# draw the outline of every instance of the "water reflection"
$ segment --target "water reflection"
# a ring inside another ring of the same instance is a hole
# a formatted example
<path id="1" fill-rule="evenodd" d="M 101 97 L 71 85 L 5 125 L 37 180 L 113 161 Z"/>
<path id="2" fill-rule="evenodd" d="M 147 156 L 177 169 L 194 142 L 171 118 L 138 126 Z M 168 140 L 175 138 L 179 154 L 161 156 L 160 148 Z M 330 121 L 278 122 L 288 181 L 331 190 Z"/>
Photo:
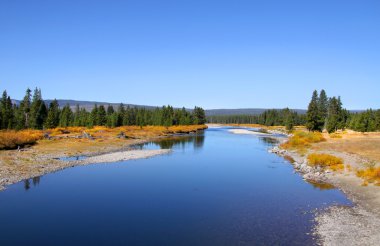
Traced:
<path id="1" fill-rule="evenodd" d="M 135 145 L 134 147 L 138 149 L 153 149 L 157 148 L 164 149 L 184 149 L 188 147 L 193 147 L 195 151 L 196 150 L 202 149 L 204 145 L 205 138 L 204 133 L 201 132 L 190 136 L 178 136 L 167 138 L 161 140 Z"/>
<path id="2" fill-rule="evenodd" d="M 35 188 L 38 184 L 39 185 L 41 177 L 42 176 L 37 176 L 35 177 L 31 178 L 33 179 L 28 179 L 24 180 L 24 190 L 26 190 L 26 191 L 30 189 L 31 187 L 31 182 Z"/>
<path id="3" fill-rule="evenodd" d="M 265 144 L 266 145 L 273 146 L 271 145 L 279 144 L 280 142 L 278 138 L 272 137 L 261 137 L 260 136 L 259 141 Z"/>
<path id="4" fill-rule="evenodd" d="M 331 190 L 336 189 L 336 187 L 330 184 L 326 183 L 321 183 L 309 181 L 306 182 L 310 183 L 314 188 L 321 190 Z"/>

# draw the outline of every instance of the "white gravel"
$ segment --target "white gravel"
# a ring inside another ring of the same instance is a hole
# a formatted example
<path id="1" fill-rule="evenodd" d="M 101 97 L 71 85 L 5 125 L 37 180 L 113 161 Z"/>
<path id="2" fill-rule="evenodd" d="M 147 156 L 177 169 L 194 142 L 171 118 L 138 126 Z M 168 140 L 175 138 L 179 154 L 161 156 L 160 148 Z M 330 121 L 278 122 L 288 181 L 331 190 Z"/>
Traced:
<path id="1" fill-rule="evenodd" d="M 146 158 L 152 157 L 158 155 L 166 154 L 171 152 L 171 150 L 167 149 L 160 149 L 156 150 L 133 150 L 118 152 L 109 153 L 96 156 L 92 156 L 80 161 L 80 164 L 83 165 L 97 163 L 115 162 L 122 161 L 137 159 Z"/>

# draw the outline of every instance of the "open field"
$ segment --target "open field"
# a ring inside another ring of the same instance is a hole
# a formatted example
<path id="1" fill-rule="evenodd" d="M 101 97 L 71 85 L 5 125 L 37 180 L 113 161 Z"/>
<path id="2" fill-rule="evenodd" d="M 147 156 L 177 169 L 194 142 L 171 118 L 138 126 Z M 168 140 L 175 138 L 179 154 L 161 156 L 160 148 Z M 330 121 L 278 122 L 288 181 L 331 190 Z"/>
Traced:
<path id="1" fill-rule="evenodd" d="M 0 189 L 7 185 L 32 177 L 39 176 L 47 173 L 56 171 L 70 166 L 82 164 L 82 163 L 63 161 L 56 158 L 85 155 L 86 156 L 95 156 L 113 152 L 130 150 L 131 145 L 137 144 L 156 139 L 172 136 L 178 134 L 185 134 L 194 132 L 208 128 L 204 125 L 192 125 L 190 126 L 174 126 L 170 127 L 156 126 L 148 126 L 144 127 L 132 126 L 128 126 L 115 128 L 97 127 L 90 129 L 78 127 L 60 128 L 48 130 L 44 132 L 40 131 L 33 131 L 33 135 L 38 133 L 38 139 L 34 145 L 26 146 L 18 151 L 17 149 L 11 150 L 0 150 Z M 10 134 L 24 135 L 30 132 L 29 130 L 17 132 L 0 132 L 0 140 L 2 135 L 7 136 Z M 149 153 L 140 156 L 143 157 L 149 157 L 153 153 Z M 48 134 L 48 138 L 42 138 L 43 134 Z"/>
<path id="2" fill-rule="evenodd" d="M 350 131 L 347 131 L 337 134 L 332 138 L 327 134 L 323 134 L 327 141 L 312 146 L 312 149 L 318 151 L 327 149 L 333 151 L 340 152 L 344 152 L 362 157 L 373 161 L 380 162 L 380 132 L 363 133 Z M 335 137 L 338 135 L 340 137 Z"/>

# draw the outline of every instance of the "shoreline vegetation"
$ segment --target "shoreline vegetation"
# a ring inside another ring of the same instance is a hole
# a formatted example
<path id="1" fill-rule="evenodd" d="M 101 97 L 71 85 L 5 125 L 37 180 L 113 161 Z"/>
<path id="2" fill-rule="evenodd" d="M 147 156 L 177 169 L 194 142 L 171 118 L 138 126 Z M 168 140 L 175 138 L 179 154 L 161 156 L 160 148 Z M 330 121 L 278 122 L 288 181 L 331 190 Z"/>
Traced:
<path id="1" fill-rule="evenodd" d="M 284 126 L 262 126 L 255 124 L 242 124 L 237 126 L 262 128 L 269 132 L 282 132 L 288 136 L 278 144 L 267 151 L 283 157 L 291 162 L 295 171 L 301 175 L 304 180 L 314 185 L 339 189 L 354 203 L 353 207 L 332 206 L 322 211 L 317 212 L 315 218 L 316 225 L 314 229 L 314 233 L 323 245 L 377 245 L 380 240 L 380 235 L 377 230 L 380 226 L 380 175 L 378 163 L 380 159 L 380 154 L 378 150 L 380 146 L 380 132 L 368 132 L 364 133 L 347 130 L 332 133 L 324 132 L 309 132 L 305 127 L 295 127 L 296 130 L 287 133 Z"/>
<path id="2" fill-rule="evenodd" d="M 20 136 L 26 136 L 30 133 L 34 135 L 30 138 L 35 139 L 32 144 L 26 144 L 23 148 L 3 150 L 0 151 L 0 190 L 11 184 L 24 180 L 40 176 L 70 167 L 95 163 L 111 162 L 134 159 L 147 158 L 157 155 L 168 154 L 171 150 L 137 150 L 133 149 L 134 145 L 181 135 L 193 134 L 202 130 L 207 129 L 207 125 L 179 125 L 177 126 L 125 126 L 114 128 L 110 128 L 103 126 L 97 126 L 92 128 L 76 127 L 57 128 L 44 131 L 40 130 L 0 131 L 0 140 L 9 139 L 9 134 L 16 134 L 14 139 L 18 140 Z M 67 161 L 59 159 L 65 157 L 77 157 L 80 156 L 85 156 L 89 158 L 82 160 Z"/>

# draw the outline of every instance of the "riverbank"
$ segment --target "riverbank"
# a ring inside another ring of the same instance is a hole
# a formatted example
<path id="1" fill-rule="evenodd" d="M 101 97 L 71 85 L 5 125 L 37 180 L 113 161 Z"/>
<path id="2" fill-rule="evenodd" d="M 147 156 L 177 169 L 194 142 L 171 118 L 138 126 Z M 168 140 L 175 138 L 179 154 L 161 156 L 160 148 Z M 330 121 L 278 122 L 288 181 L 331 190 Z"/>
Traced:
<path id="1" fill-rule="evenodd" d="M 380 160 L 380 133 L 361 133 L 350 131 L 336 133 L 331 135 L 327 133 L 321 134 L 306 133 L 304 129 L 297 127 L 298 132 L 305 132 L 305 139 L 296 135 L 296 139 L 292 134 L 284 134 L 288 138 L 282 138 L 277 145 L 267 151 L 281 156 L 290 161 L 294 168 L 294 172 L 302 176 L 304 180 L 318 187 L 334 187 L 341 190 L 355 205 L 351 207 L 341 206 L 332 206 L 315 214 L 315 227 L 313 233 L 318 239 L 318 243 L 322 245 L 377 245 L 380 241 L 380 233 L 378 233 L 380 226 L 380 186 L 375 182 L 370 183 L 357 176 L 358 171 L 378 167 Z M 323 168 L 317 165 L 310 165 L 308 159 L 309 154 L 326 154 L 342 159 L 344 164 L 342 168 L 335 170 L 328 168 Z M 283 127 L 269 127 L 257 125 L 231 125 L 238 126 L 261 128 L 270 133 L 276 134 L 280 132 L 284 133 Z M 238 131 L 232 132 L 238 134 L 247 134 L 248 130 L 244 130 L 244 132 Z"/>
<path id="2" fill-rule="evenodd" d="M 291 161 L 295 171 L 301 175 L 308 182 L 331 185 L 341 190 L 354 203 L 354 207 L 342 207 L 334 206 L 322 211 L 318 212 L 315 217 L 316 226 L 313 233 L 320 239 L 320 244 L 325 245 L 377 245 L 380 240 L 380 234 L 377 232 L 380 227 L 380 187 L 373 184 L 369 184 L 363 185 L 363 180 L 356 175 L 357 170 L 363 169 L 370 160 L 374 160 L 376 144 L 380 143 L 380 137 L 376 133 L 369 135 L 360 135 L 361 139 L 356 138 L 357 133 L 350 133 L 356 137 L 352 137 L 349 132 L 345 137 L 331 138 L 328 134 L 324 134 L 326 141 L 312 144 L 302 151 L 282 149 L 279 145 L 268 151 L 277 154 Z M 329 154 L 341 158 L 346 165 L 344 169 L 338 171 L 326 170 L 319 167 L 310 166 L 306 157 L 311 153 L 320 153 Z M 342 146 L 347 145 L 352 146 L 357 144 L 355 150 L 361 149 L 361 142 L 371 140 L 373 146 L 366 148 L 367 154 L 362 151 L 356 151 L 352 148 L 350 153 L 345 152 Z M 374 150 L 372 155 L 368 154 L 371 148 Z"/>
<path id="3" fill-rule="evenodd" d="M 27 179 L 44 175 L 48 173 L 55 172 L 70 167 L 81 165 L 86 165 L 94 163 L 111 162 L 152 157 L 158 155 L 170 153 L 170 150 L 137 150 L 133 148 L 134 145 L 152 141 L 160 140 L 174 136 L 191 134 L 208 127 L 204 125 L 197 125 L 195 126 L 153 127 L 148 126 L 146 127 L 123 127 L 112 129 L 101 127 L 96 127 L 92 129 L 72 128 L 51 130 L 48 137 L 37 141 L 35 145 L 23 148 L 19 150 L 0 150 L 0 190 L 11 184 Z M 77 157 L 75 156 L 86 157 L 84 160 L 63 160 L 62 157 Z"/>

